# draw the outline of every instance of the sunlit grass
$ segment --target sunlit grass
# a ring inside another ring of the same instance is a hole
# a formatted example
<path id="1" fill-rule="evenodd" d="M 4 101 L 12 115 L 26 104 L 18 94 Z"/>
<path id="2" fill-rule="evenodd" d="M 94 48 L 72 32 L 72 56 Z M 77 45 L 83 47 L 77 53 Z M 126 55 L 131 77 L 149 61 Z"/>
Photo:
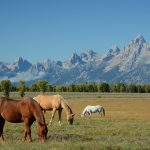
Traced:
<path id="1" fill-rule="evenodd" d="M 33 142 L 29 144 L 28 140 L 24 142 L 22 141 L 22 137 L 24 126 L 23 124 L 18 124 L 6 123 L 4 130 L 5 144 L 0 145 L 0 149 L 10 150 L 14 150 L 19 149 L 19 150 L 30 149 L 34 149 L 41 150 L 45 149 L 64 150 L 90 149 L 115 150 L 125 149 L 138 150 L 149 149 L 150 145 L 149 139 L 150 133 L 150 102 L 149 95 L 124 94 L 123 95 L 119 94 L 104 94 L 97 98 L 98 94 L 99 93 L 91 94 L 87 97 L 86 93 L 82 94 L 75 94 L 71 93 L 69 96 L 69 94 L 63 95 L 67 100 L 75 114 L 75 120 L 73 126 L 68 126 L 65 115 L 63 111 L 62 118 L 62 126 L 59 128 L 58 121 L 57 111 L 54 119 L 52 126 L 49 126 L 48 138 L 46 143 L 42 143 L 37 135 L 37 127 L 35 122 L 32 126 L 32 134 Z M 106 118 L 101 118 L 99 114 L 93 114 L 91 118 L 89 117 L 81 118 L 80 114 L 84 108 L 88 104 L 94 105 L 98 104 L 103 105 L 106 111 Z M 46 112 L 45 116 L 47 124 L 49 121 L 51 113 Z M 28 93 L 29 96 L 34 96 L 39 93 Z M 13 94 L 14 97 L 20 97 Z"/>

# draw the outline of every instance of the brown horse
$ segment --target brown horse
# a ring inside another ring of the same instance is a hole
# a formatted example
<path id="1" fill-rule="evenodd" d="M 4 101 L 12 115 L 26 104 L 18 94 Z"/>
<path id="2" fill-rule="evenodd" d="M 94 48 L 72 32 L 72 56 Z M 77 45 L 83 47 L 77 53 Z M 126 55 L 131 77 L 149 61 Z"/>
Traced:
<path id="1" fill-rule="evenodd" d="M 63 108 L 65 112 L 67 117 L 68 122 L 71 126 L 73 123 L 74 115 L 70 107 L 61 95 L 51 95 L 53 96 L 47 95 L 41 95 L 43 94 L 39 95 L 33 98 L 34 99 L 39 103 L 43 110 L 47 111 L 48 109 L 48 111 L 52 110 L 52 115 L 49 123 L 51 126 L 52 122 L 52 121 L 54 117 L 56 110 L 58 110 L 59 120 L 59 124 L 61 127 L 61 116 L 62 110 Z"/>
<path id="2" fill-rule="evenodd" d="M 32 141 L 31 134 L 31 130 L 30 128 L 35 119 L 38 125 L 38 134 L 42 142 L 46 142 L 45 141 L 47 137 L 47 133 L 48 131 L 47 126 L 45 123 L 45 119 L 41 108 L 37 102 L 31 98 L 29 97 L 25 98 L 21 100 L 15 100 L 8 98 L 4 97 L 0 97 L 0 138 L 2 141 L 3 143 L 4 139 L 3 134 L 3 129 L 5 122 L 5 120 L 12 123 L 19 123 L 24 122 L 25 127 L 24 132 L 23 140 L 27 140 L 26 139 L 28 133 L 29 141 L 30 142 Z"/>

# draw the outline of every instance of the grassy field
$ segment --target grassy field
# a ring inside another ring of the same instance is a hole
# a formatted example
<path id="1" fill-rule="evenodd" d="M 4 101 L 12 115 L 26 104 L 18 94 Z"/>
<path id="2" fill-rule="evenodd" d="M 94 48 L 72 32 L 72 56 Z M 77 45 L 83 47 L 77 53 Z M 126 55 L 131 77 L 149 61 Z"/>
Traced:
<path id="1" fill-rule="evenodd" d="M 150 94 L 111 94 L 103 93 L 105 94 L 97 93 L 61 93 L 70 105 L 75 115 L 74 125 L 70 127 L 67 123 L 64 112 L 62 116 L 62 126 L 59 128 L 58 123 L 57 112 L 52 125 L 48 127 L 48 138 L 45 144 L 41 142 L 37 135 L 37 127 L 35 122 L 32 126 L 32 134 L 33 142 L 29 144 L 28 140 L 24 142 L 21 140 L 24 127 L 22 123 L 20 124 L 15 124 L 6 122 L 4 130 L 4 135 L 6 142 L 0 145 L 0 149 L 11 150 L 28 150 L 33 149 L 42 150 L 46 149 L 59 150 L 88 150 L 125 150 L 146 150 L 150 149 Z M 106 111 L 106 117 L 102 118 L 97 114 L 93 114 L 91 118 L 87 117 L 81 119 L 80 115 L 85 106 L 89 104 L 94 105 L 98 104 L 103 105 Z M 48 123 L 51 113 L 47 112 L 45 115 L 46 121 Z M 18 93 L 11 93 L 10 97 L 19 98 Z M 39 93 L 26 93 L 26 96 L 34 96 Z"/>

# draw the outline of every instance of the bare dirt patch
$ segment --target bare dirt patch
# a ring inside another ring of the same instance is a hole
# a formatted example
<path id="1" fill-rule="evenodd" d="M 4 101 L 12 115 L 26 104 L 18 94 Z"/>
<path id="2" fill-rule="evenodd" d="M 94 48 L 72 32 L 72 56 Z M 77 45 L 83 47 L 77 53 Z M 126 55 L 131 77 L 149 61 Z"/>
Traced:
<path id="1" fill-rule="evenodd" d="M 61 142 L 62 141 L 73 141 L 71 140 L 76 141 L 89 141 L 93 140 L 93 138 L 84 136 L 83 135 L 73 134 L 51 134 L 53 135 L 49 135 L 48 138 L 49 140 L 53 140 Z"/>

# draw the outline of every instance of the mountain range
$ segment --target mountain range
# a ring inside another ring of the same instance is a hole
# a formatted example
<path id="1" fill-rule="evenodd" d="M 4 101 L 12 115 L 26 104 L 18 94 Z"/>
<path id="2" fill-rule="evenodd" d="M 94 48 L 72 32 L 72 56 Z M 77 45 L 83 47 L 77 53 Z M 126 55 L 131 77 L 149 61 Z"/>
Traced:
<path id="1" fill-rule="evenodd" d="M 14 62 L 10 63 L 0 62 L 0 80 L 4 80 L 8 79 L 15 83 L 16 83 L 20 80 L 25 80 L 26 84 L 31 84 L 39 80 L 46 80 L 52 85 L 65 85 L 83 83 L 98 83 L 102 82 L 115 83 L 123 83 L 146 84 L 150 84 L 150 43 L 147 43 L 142 35 L 138 35 L 136 38 L 131 41 L 128 45 L 121 49 L 118 46 L 114 45 L 109 49 L 108 49 L 104 55 L 100 55 L 92 50 L 88 50 L 84 52 L 79 55 L 77 53 L 73 53 L 71 57 L 67 60 L 63 62 L 61 61 L 53 61 L 48 59 L 44 61 L 33 64 L 27 60 L 21 57 L 17 58 Z"/>

